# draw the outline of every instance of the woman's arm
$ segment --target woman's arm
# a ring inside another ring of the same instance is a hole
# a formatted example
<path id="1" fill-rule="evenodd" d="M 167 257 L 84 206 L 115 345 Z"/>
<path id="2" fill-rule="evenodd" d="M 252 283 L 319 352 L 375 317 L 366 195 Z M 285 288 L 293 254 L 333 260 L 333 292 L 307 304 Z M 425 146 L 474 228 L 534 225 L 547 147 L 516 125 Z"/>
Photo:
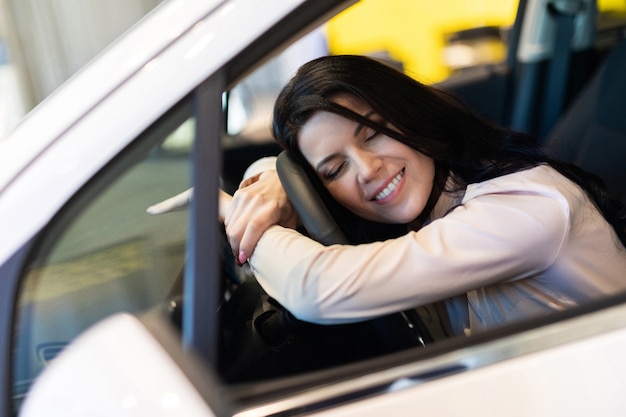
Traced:
<path id="1" fill-rule="evenodd" d="M 234 254 L 240 264 L 245 263 L 254 250 L 259 239 L 268 228 L 274 225 L 279 225 L 289 228 L 295 228 L 297 224 L 297 215 L 286 194 L 281 184 L 275 169 L 275 158 L 265 158 L 256 162 L 248 169 L 240 186 L 223 212 L 227 236 Z"/>
<path id="2" fill-rule="evenodd" d="M 263 288 L 300 319 L 325 324 L 348 322 L 365 319 L 433 302 L 488 285 L 527 277 L 545 270 L 554 262 L 568 229 L 567 210 L 562 201 L 543 195 L 515 194 L 488 194 L 467 202 L 444 217 L 417 231 L 396 239 L 357 246 L 337 245 L 326 247 L 293 231 L 277 227 L 270 228 L 260 240 L 250 264 Z"/>
<path id="3" fill-rule="evenodd" d="M 219 197 L 219 220 L 225 224 L 227 235 L 235 256 L 242 265 L 253 252 L 257 242 L 265 230 L 273 225 L 281 225 L 286 227 L 295 228 L 297 224 L 297 214 L 289 201 L 277 175 L 275 168 L 276 157 L 266 157 L 258 160 L 247 169 L 239 188 L 232 197 L 221 189 Z M 193 196 L 193 187 L 183 192 L 149 207 L 145 210 L 152 215 L 156 215 L 187 208 Z"/>

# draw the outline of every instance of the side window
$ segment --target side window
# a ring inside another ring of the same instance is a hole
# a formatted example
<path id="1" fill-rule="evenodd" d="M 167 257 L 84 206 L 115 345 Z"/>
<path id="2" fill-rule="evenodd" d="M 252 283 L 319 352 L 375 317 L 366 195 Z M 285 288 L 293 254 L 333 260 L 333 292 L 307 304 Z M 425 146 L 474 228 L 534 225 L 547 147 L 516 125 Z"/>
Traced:
<path id="1" fill-rule="evenodd" d="M 187 210 L 177 210 L 159 215 L 148 214 L 146 208 L 190 188 L 191 150 L 194 139 L 194 122 L 190 115 L 190 106 L 183 104 L 166 115 L 126 149 L 80 191 L 40 235 L 22 279 L 17 310 L 17 321 L 14 328 L 13 371 L 14 401 L 16 411 L 35 378 L 68 343 L 92 324 L 116 312 L 137 312 L 162 306 L 180 290 L 182 269 L 184 264 L 187 221 Z"/>

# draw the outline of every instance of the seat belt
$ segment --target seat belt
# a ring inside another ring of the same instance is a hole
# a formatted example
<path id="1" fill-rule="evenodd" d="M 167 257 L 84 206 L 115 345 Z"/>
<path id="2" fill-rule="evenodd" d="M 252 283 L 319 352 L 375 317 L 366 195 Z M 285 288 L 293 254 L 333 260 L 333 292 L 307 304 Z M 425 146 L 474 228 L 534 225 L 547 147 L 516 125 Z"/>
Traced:
<path id="1" fill-rule="evenodd" d="M 553 50 L 554 54 L 550 64 L 547 76 L 545 94 L 543 103 L 541 123 L 539 132 L 541 139 L 545 138 L 560 116 L 564 106 L 568 77 L 569 68 L 571 57 L 571 43 L 574 32 L 574 20 L 579 11 L 583 9 L 583 2 L 579 1 L 563 0 L 550 2 L 547 6 L 549 14 L 555 19 L 556 31 Z M 559 49 L 560 45 L 568 45 Z"/>

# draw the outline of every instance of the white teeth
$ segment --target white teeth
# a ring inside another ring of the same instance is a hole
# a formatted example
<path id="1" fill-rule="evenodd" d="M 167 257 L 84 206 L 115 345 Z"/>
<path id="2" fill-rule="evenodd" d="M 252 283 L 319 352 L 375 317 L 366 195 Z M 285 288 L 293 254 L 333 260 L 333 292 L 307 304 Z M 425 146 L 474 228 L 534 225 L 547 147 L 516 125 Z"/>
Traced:
<path id="1" fill-rule="evenodd" d="M 374 197 L 374 200 L 379 200 L 383 199 L 392 193 L 395 189 L 401 180 L 404 173 L 403 169 L 381 192 Z"/>

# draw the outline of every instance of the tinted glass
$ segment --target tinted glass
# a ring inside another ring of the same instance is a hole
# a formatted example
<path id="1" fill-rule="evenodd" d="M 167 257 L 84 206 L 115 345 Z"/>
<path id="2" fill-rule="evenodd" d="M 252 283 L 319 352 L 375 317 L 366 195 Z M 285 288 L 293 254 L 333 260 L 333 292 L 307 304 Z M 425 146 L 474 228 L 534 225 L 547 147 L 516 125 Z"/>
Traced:
<path id="1" fill-rule="evenodd" d="M 127 149 L 80 192 L 42 234 L 23 277 L 18 304 L 18 318 L 14 331 L 13 381 L 16 410 L 34 379 L 68 343 L 92 324 L 116 312 L 137 312 L 164 305 L 178 288 L 185 255 L 187 211 L 179 210 L 159 215 L 151 215 L 145 210 L 150 206 L 189 188 L 190 151 L 194 138 L 194 122 L 179 113 L 171 112 L 139 139 L 137 144 Z"/>

